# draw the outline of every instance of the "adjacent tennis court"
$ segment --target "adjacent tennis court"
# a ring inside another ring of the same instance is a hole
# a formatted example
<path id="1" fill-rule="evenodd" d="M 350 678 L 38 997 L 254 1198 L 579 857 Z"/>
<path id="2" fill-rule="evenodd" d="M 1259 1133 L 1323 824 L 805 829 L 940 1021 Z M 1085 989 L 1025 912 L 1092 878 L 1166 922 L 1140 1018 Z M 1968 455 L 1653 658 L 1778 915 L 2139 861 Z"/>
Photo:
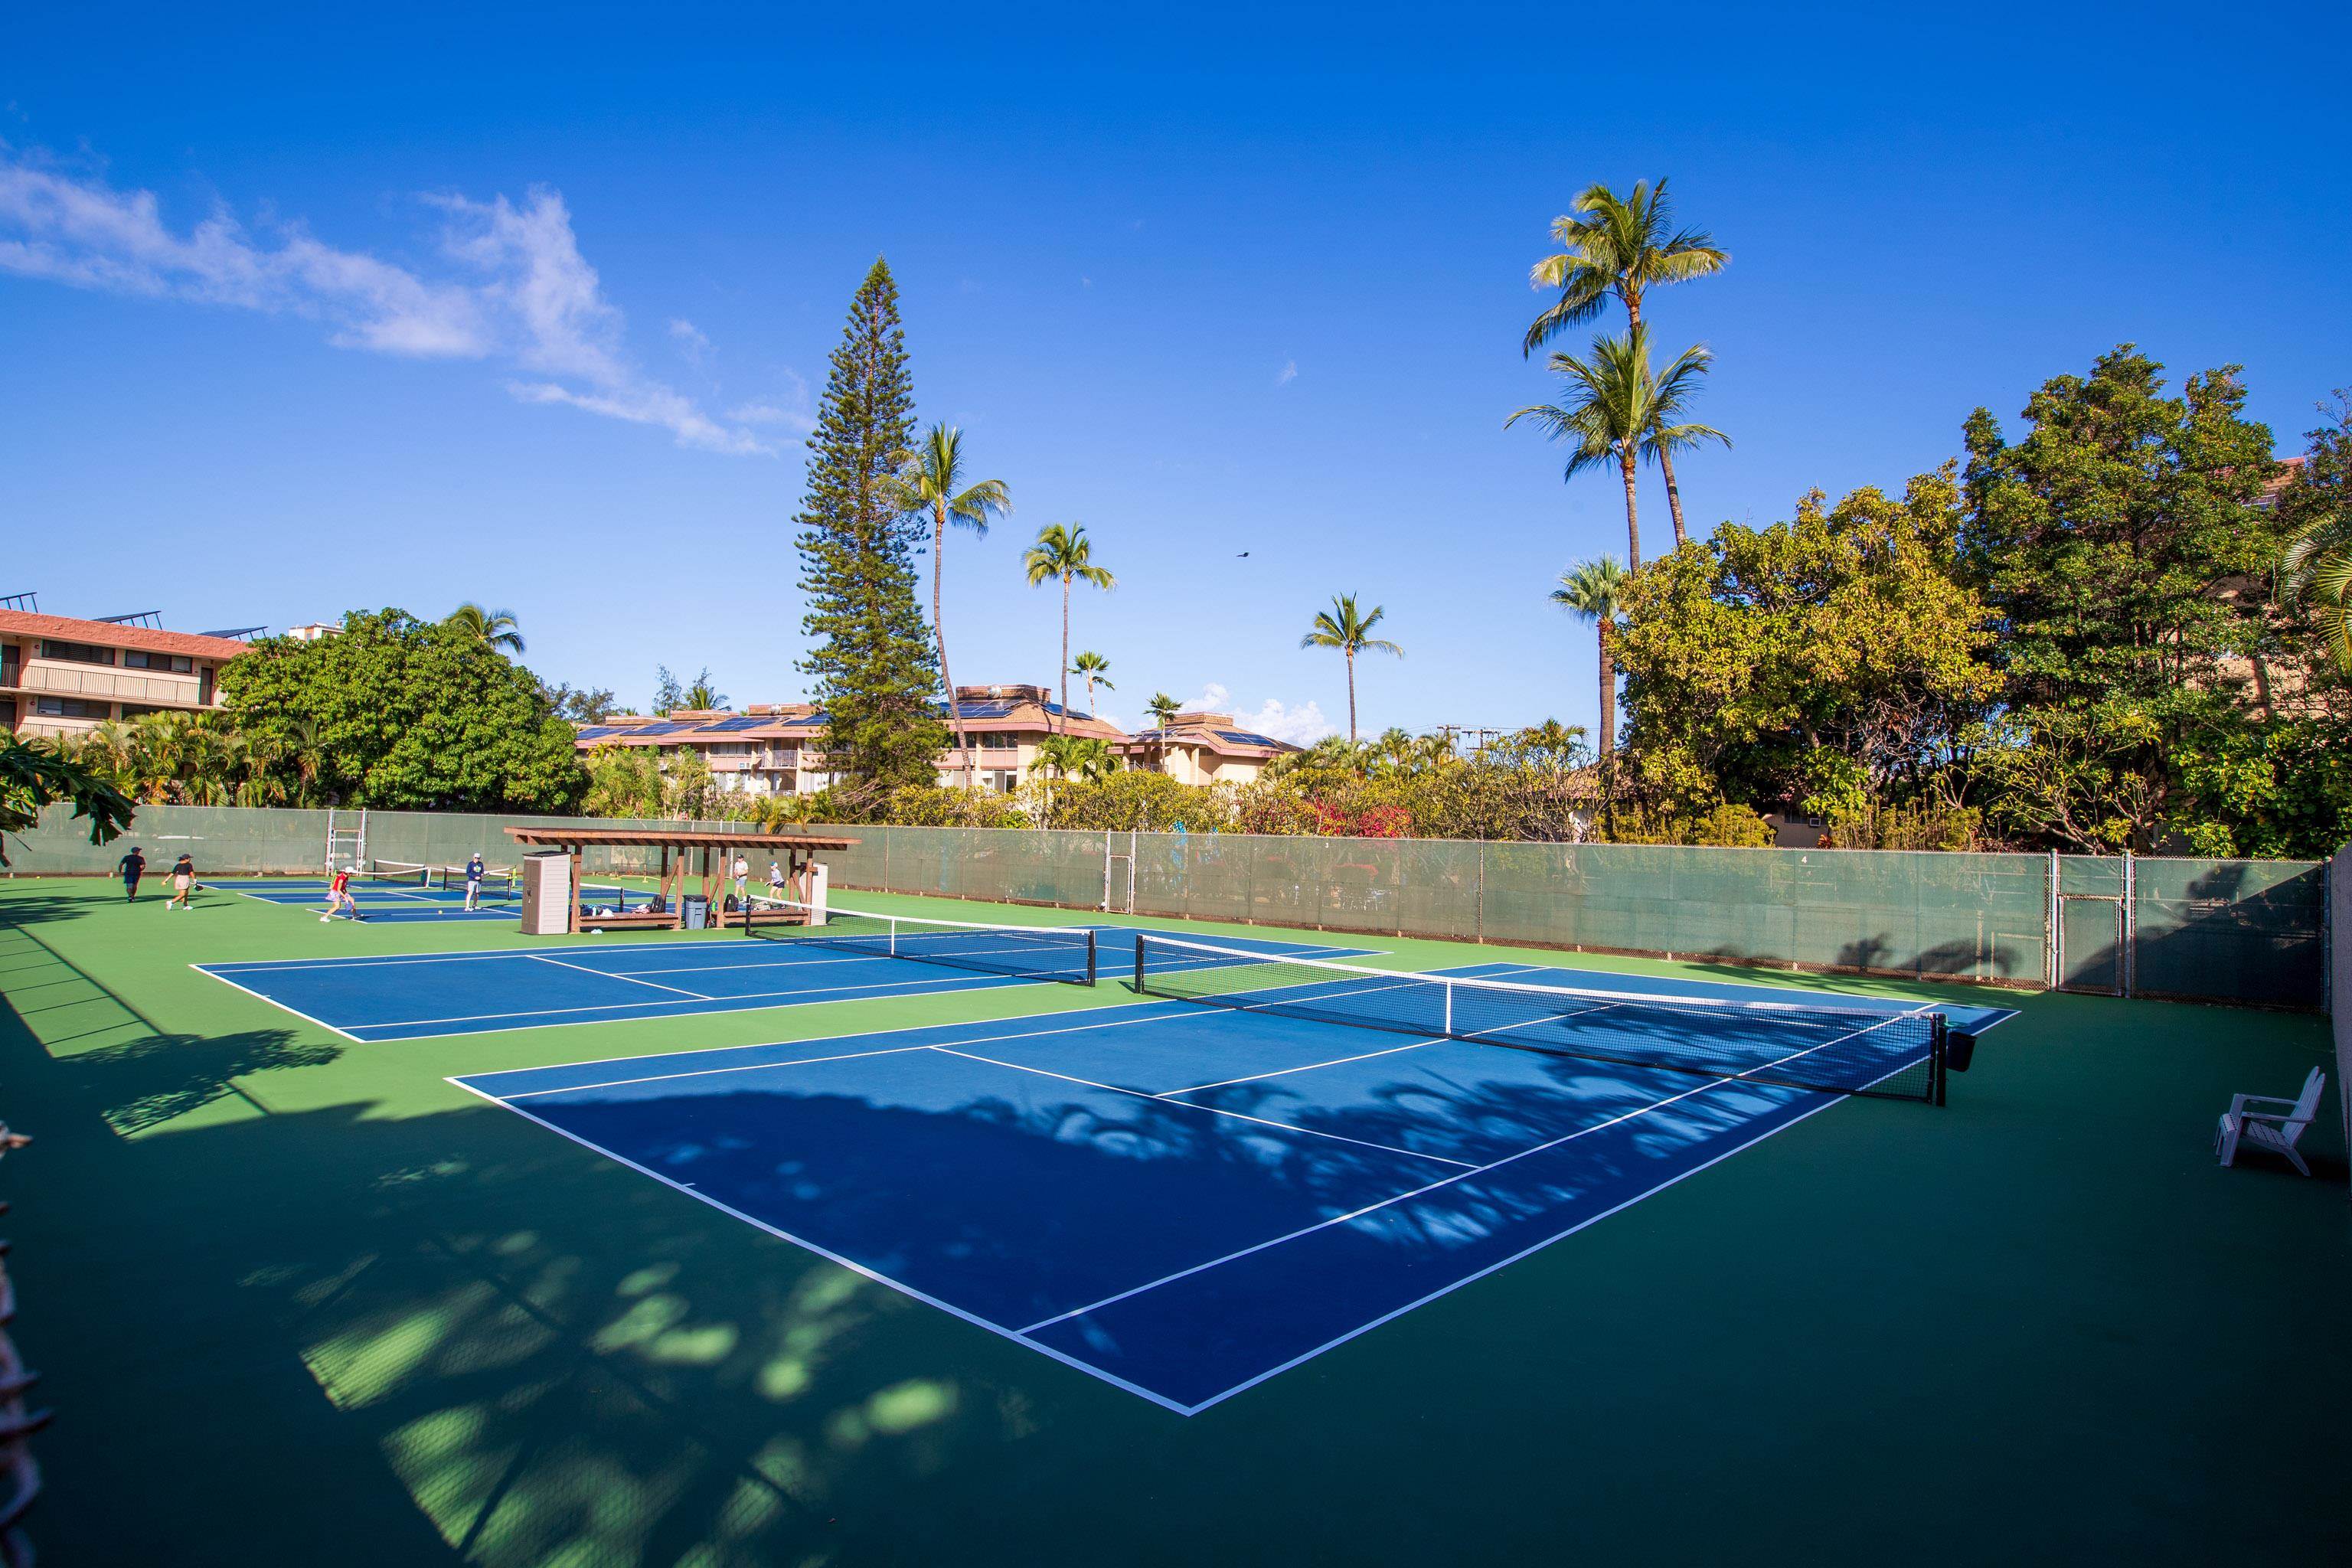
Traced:
<path id="1" fill-rule="evenodd" d="M 883 999 L 1073 980 L 1086 972 L 1091 928 L 984 926 L 976 922 L 887 921 L 878 939 L 865 924 L 844 919 L 816 936 L 781 925 L 747 939 L 705 935 L 690 941 L 571 941 L 517 948 L 195 964 L 199 971 L 352 1040 L 388 1040 L 691 1016 L 827 1002 Z M 1244 946 L 1262 953 L 1359 952 L 1245 939 Z"/>

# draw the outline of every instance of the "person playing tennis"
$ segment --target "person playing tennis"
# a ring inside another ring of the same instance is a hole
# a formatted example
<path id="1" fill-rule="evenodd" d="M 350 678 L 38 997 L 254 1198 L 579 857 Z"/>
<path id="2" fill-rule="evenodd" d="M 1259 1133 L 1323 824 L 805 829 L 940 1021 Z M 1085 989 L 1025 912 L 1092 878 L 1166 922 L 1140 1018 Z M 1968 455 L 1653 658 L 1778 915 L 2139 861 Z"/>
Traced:
<path id="1" fill-rule="evenodd" d="M 466 889 L 463 909 L 470 912 L 478 910 L 485 868 L 481 854 L 478 849 L 471 854 L 465 868 Z"/>
<path id="2" fill-rule="evenodd" d="M 751 869 L 748 860 L 739 853 L 734 857 L 731 868 L 735 898 L 735 907 L 740 910 L 746 907 L 748 900 L 748 881 Z"/>
<path id="3" fill-rule="evenodd" d="M 171 878 L 173 896 L 166 905 L 167 911 L 173 908 L 188 910 L 192 910 L 191 896 L 195 881 L 195 874 L 191 855 L 184 852 L 178 858 L 172 869 Z"/>
<path id="4" fill-rule="evenodd" d="M 776 860 L 772 858 L 767 873 L 767 880 L 772 897 L 780 900 L 786 898 L 786 881 L 784 873 Z"/>
<path id="5" fill-rule="evenodd" d="M 329 921 L 339 912 L 344 912 L 346 917 L 356 921 L 363 920 L 350 889 L 351 872 L 350 868 L 337 868 L 332 870 L 328 893 L 328 909 L 320 918 L 322 924 Z"/>
<path id="6" fill-rule="evenodd" d="M 141 849 L 135 846 L 119 862 L 118 868 L 122 879 L 127 901 L 135 900 L 139 883 L 145 869 L 145 859 Z"/>

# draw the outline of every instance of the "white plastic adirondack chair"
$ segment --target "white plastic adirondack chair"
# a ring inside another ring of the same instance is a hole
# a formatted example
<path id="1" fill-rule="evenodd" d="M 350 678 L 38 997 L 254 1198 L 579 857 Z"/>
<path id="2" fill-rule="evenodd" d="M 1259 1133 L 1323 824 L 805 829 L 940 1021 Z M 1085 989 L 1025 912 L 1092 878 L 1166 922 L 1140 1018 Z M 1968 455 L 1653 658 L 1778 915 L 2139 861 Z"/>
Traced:
<path id="1" fill-rule="evenodd" d="M 2282 1155 L 2306 1177 L 2312 1173 L 2295 1147 L 2302 1135 L 2314 1121 L 2326 1080 L 2322 1069 L 2314 1067 L 2295 1100 L 2240 1094 L 2234 1097 L 2230 1110 L 2221 1116 L 2215 1148 L 2221 1166 L 2231 1166 L 2242 1142 Z M 2280 1108 L 2267 1112 L 2249 1109 L 2262 1104 Z"/>

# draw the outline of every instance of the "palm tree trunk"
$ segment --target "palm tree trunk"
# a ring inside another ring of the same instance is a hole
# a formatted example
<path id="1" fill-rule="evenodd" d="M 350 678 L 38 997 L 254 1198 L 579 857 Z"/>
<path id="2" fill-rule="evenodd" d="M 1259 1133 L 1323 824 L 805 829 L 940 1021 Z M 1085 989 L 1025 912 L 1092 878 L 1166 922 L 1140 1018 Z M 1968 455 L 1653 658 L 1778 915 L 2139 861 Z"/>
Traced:
<path id="1" fill-rule="evenodd" d="M 944 516 L 935 515 L 934 575 L 933 595 L 934 625 L 943 684 L 946 690 L 951 734 L 963 763 L 964 786 L 967 790 L 974 787 L 973 763 L 963 727 L 944 638 L 942 595 L 945 525 Z"/>
<path id="2" fill-rule="evenodd" d="M 1060 705 L 1062 710 L 1059 721 L 1063 727 L 1061 732 L 1067 734 L 1067 680 L 1069 659 L 1069 611 L 1071 579 L 1066 573 L 1063 578 L 1062 635 L 1061 641 Z"/>
<path id="3" fill-rule="evenodd" d="M 1658 455 L 1668 495 L 1675 546 L 1678 550 L 1686 541 L 1685 519 L 1672 458 L 1669 453 L 1661 450 Z"/>
<path id="4" fill-rule="evenodd" d="M 1613 780 L 1616 745 L 1614 672 L 1610 618 L 1604 616 L 1598 618 L 1598 656 L 1600 686 L 1601 767 L 1604 833 L 1613 838 Z"/>
<path id="5" fill-rule="evenodd" d="M 1353 653 L 1350 649 L 1346 657 L 1349 699 L 1349 739 L 1351 745 L 1356 742 L 1358 731 L 1356 693 L 1353 674 Z"/>
<path id="6" fill-rule="evenodd" d="M 1629 551 L 1631 565 L 1636 569 L 1641 565 L 1636 495 L 1636 457 L 1629 444 L 1620 454 L 1629 534 Z"/>

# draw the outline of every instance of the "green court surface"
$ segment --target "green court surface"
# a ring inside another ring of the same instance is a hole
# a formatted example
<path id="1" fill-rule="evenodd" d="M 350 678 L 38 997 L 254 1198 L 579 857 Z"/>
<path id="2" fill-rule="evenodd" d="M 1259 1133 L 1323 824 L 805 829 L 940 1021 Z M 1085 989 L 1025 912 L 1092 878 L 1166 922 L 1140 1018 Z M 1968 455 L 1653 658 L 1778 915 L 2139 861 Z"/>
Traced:
<path id="1" fill-rule="evenodd" d="M 1191 1418 L 1171 1413 L 738 1221 L 445 1081 L 503 1069 L 1009 1017 L 1126 1002 L 1114 961 L 1096 991 L 1048 984 L 369 1044 L 350 1041 L 195 972 L 191 963 L 499 948 L 522 940 L 502 924 L 346 925 L 220 892 L 177 914 L 91 879 L 0 880 L 0 1117 L 37 1140 L 0 1165 L 21 1345 L 57 1420 L 38 1443 L 47 1489 L 26 1524 L 47 1562 L 77 1563 L 626 1564 L 1755 1562 L 2211 1561 L 2258 1542 L 2304 1561 L 2352 1560 L 2352 1517 L 2340 1505 L 2352 1388 L 2352 1218 L 2332 1083 L 2309 1181 L 2260 1153 L 2217 1170 L 2211 1126 L 2232 1091 L 2290 1095 L 2328 1050 L 2325 1022 L 2307 1016 L 1765 973 L 1350 936 L 1408 969 L 1521 961 L 2009 1006 L 2022 1016 L 1987 1035 L 1945 1107 L 1847 1099 L 1609 1217 Z M 1067 913 L 856 894 L 897 912 L 1067 924 Z M 1203 937 L 1283 933 L 1202 924 Z"/>

